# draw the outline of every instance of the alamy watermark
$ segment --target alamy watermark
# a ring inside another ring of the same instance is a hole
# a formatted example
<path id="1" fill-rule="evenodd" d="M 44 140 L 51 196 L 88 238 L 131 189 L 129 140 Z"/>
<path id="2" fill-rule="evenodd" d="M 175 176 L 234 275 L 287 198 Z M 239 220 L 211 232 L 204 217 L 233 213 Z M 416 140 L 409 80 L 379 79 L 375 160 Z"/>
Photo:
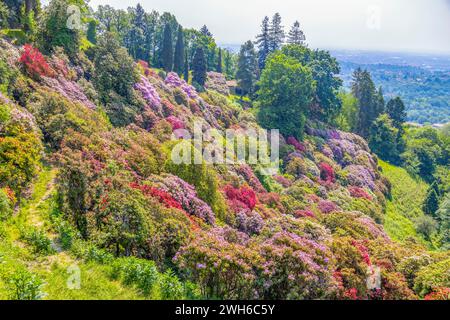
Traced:
<path id="1" fill-rule="evenodd" d="M 174 131 L 171 139 L 179 142 L 172 148 L 171 159 L 174 164 L 222 164 L 229 165 L 240 164 L 259 165 L 261 175 L 273 175 L 279 173 L 279 142 L 280 137 L 279 130 L 267 130 L 259 128 L 255 129 L 239 130 L 230 129 L 223 131 L 213 128 L 203 130 L 203 122 L 195 122 L 193 128 L 193 134 L 186 129 L 179 129 Z"/>

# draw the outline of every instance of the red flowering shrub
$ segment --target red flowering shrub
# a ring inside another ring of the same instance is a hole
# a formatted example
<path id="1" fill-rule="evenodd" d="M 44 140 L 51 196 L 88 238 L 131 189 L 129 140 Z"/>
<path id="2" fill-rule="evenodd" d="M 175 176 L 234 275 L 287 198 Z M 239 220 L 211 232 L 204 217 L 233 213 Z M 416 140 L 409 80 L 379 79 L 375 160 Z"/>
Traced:
<path id="1" fill-rule="evenodd" d="M 354 240 L 353 239 L 352 244 L 359 252 L 364 262 L 369 266 L 371 266 L 372 265 L 370 257 L 369 252 L 366 246 L 360 242 Z"/>
<path id="2" fill-rule="evenodd" d="M 147 185 L 140 185 L 136 183 L 129 184 L 133 189 L 137 189 L 141 191 L 144 195 L 153 197 L 154 198 L 158 199 L 159 202 L 168 208 L 174 208 L 182 210 L 182 208 L 181 204 L 176 201 L 170 194 L 166 192 Z"/>
<path id="3" fill-rule="evenodd" d="M 166 118 L 166 122 L 167 120 L 172 126 L 173 130 L 184 129 L 185 127 L 185 125 L 183 121 L 174 116 L 170 116 Z"/>
<path id="4" fill-rule="evenodd" d="M 319 166 L 320 172 L 320 176 L 321 180 L 326 182 L 329 183 L 334 183 L 336 180 L 334 171 L 332 167 L 326 163 L 321 163 Z"/>
<path id="5" fill-rule="evenodd" d="M 172 103 L 167 100 L 162 100 L 163 112 L 166 117 L 168 117 L 174 114 L 176 108 L 175 107 Z"/>
<path id="6" fill-rule="evenodd" d="M 349 191 L 351 196 L 355 198 L 362 198 L 372 201 L 372 197 L 363 189 L 358 187 L 352 186 L 351 185 L 348 189 Z"/>
<path id="7" fill-rule="evenodd" d="M 450 288 L 437 288 L 431 293 L 425 296 L 425 300 L 434 300 L 449 301 L 450 299 Z"/>
<path id="8" fill-rule="evenodd" d="M 231 201 L 232 204 L 238 205 L 239 203 L 243 204 L 245 208 L 249 209 L 251 211 L 255 208 L 257 200 L 256 199 L 256 195 L 254 191 L 250 188 L 248 187 L 242 187 L 239 189 L 233 187 L 233 186 L 229 185 L 224 188 L 227 199 Z M 233 202 L 238 201 L 238 204 Z"/>
<path id="9" fill-rule="evenodd" d="M 20 63 L 22 63 L 25 69 L 31 76 L 35 77 L 48 76 L 52 76 L 54 72 L 50 67 L 46 61 L 44 57 L 40 52 L 40 51 L 29 44 L 24 45 L 24 50 L 19 60 Z"/>
<path id="10" fill-rule="evenodd" d="M 305 146 L 301 143 L 294 137 L 290 136 L 292 137 L 288 137 L 287 142 L 290 145 L 294 146 L 297 151 L 302 152 L 306 151 L 306 150 Z"/>
<path id="11" fill-rule="evenodd" d="M 294 212 L 294 216 L 297 218 L 305 218 L 310 217 L 315 218 L 315 216 L 313 212 L 309 210 L 297 210 Z"/>

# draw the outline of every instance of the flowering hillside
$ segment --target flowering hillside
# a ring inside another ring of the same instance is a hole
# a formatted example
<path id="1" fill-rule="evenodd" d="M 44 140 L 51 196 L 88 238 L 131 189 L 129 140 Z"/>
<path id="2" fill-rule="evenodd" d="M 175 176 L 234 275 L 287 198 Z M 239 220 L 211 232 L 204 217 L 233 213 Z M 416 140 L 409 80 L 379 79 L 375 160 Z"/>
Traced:
<path id="1" fill-rule="evenodd" d="M 206 86 L 201 90 L 178 74 L 149 67 L 148 63 L 133 60 L 111 40 L 99 45 L 116 51 L 116 56 L 79 51 L 75 59 L 60 49 L 46 55 L 31 45 L 19 46 L 0 38 L 0 59 L 6 66 L 2 79 L 6 85 L 0 97 L 0 298 L 139 299 L 195 299 L 440 299 L 449 294 L 450 251 L 433 251 L 418 235 L 392 239 L 384 228 L 387 209 L 392 230 L 392 195 L 397 196 L 398 185 L 392 187 L 387 170 L 383 170 L 365 139 L 356 134 L 339 130 L 316 117 L 306 117 L 302 133 L 279 137 L 279 170 L 268 175 L 263 164 L 248 163 L 210 163 L 201 154 L 199 162 L 177 163 L 172 154 L 181 141 L 189 141 L 186 135 L 193 135 L 200 122 L 200 132 L 233 130 L 238 133 L 262 129 L 254 111 L 228 92 L 225 77 L 219 73 L 209 73 Z M 64 268 L 75 264 L 89 275 L 92 288 L 81 290 L 78 296 L 62 285 Z M 189 161 L 202 152 L 189 145 Z M 29 281 L 30 288 L 19 288 L 20 278 Z M 95 297 L 95 286 L 110 294 Z M 117 79 L 111 80 L 111 69 L 118 67 Z M 50 266 L 56 270 L 54 275 L 48 271 Z"/>

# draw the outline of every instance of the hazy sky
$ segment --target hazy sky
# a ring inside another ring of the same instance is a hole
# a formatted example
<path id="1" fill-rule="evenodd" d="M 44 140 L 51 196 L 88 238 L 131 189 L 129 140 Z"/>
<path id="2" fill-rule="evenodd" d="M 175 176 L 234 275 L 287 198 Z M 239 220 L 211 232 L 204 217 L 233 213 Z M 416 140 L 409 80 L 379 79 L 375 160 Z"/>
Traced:
<path id="1" fill-rule="evenodd" d="M 450 0 L 140 0 L 91 0 L 90 4 L 94 7 L 100 4 L 109 4 L 117 9 L 136 5 L 139 1 L 146 10 L 167 11 L 173 13 L 184 27 L 200 28 L 205 23 L 215 37 L 218 43 L 227 44 L 239 44 L 254 37 L 259 31 L 260 22 L 265 15 L 271 16 L 276 12 L 280 12 L 283 18 L 283 22 L 287 30 L 295 20 L 299 20 L 305 32 L 310 47 L 387 50 L 392 51 L 435 52 L 450 53 Z"/>

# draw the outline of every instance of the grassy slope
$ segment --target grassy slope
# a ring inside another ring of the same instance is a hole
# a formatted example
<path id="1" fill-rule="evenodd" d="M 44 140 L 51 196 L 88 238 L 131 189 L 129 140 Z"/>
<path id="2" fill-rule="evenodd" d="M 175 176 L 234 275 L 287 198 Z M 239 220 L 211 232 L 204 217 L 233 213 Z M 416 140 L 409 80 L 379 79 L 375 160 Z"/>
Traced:
<path id="1" fill-rule="evenodd" d="M 410 237 L 414 238 L 423 243 L 429 245 L 416 231 L 414 224 L 414 219 L 424 214 L 421 208 L 428 188 L 427 184 L 421 180 L 415 179 L 408 174 L 406 170 L 389 164 L 380 160 L 380 166 L 382 167 L 384 175 L 392 182 L 392 199 L 387 204 L 387 210 L 384 225 L 386 231 L 394 240 L 403 241 Z"/>
<path id="2" fill-rule="evenodd" d="M 31 196 L 27 201 L 22 203 L 17 214 L 5 222 L 0 222 L 0 227 L 3 231 L 3 237 L 0 241 L 0 299 L 8 299 L 8 289 L 4 279 L 10 274 L 19 269 L 26 269 L 38 275 L 44 280 L 45 284 L 43 288 L 47 299 L 59 299 L 63 300 L 74 299 L 143 299 L 135 289 L 122 285 L 119 281 L 112 281 L 109 276 L 110 268 L 106 266 L 94 263 L 87 263 L 77 260 L 68 252 L 62 251 L 54 240 L 53 243 L 55 252 L 47 256 L 34 254 L 29 245 L 20 239 L 20 229 L 33 227 L 45 232 L 49 239 L 55 239 L 56 235 L 51 230 L 51 224 L 49 216 L 54 199 L 54 193 L 53 180 L 56 174 L 55 170 L 44 169 L 34 184 Z M 70 275 L 67 269 L 71 266 L 78 266 L 81 271 L 81 289 L 70 290 L 67 285 Z"/>

